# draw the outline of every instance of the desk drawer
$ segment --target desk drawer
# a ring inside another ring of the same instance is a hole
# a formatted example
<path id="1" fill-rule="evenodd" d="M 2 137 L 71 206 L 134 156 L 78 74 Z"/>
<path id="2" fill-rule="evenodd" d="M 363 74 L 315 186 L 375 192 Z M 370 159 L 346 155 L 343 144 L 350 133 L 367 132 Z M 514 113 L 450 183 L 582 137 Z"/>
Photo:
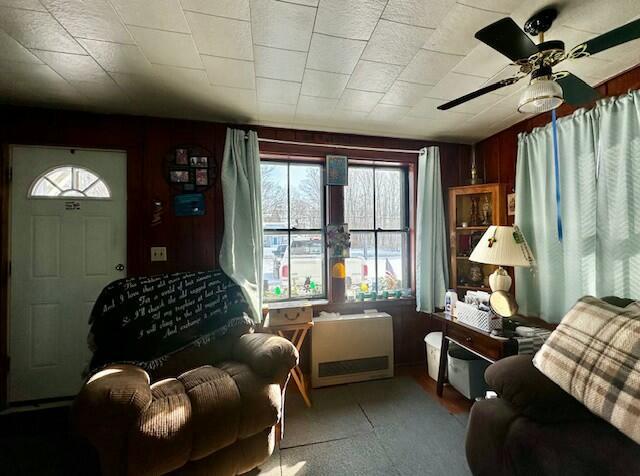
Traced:
<path id="1" fill-rule="evenodd" d="M 494 361 L 498 360 L 504 356 L 503 347 L 503 340 L 494 339 L 487 335 L 475 331 L 459 324 L 449 323 L 447 327 L 447 336 L 465 347 L 478 353 Z"/>

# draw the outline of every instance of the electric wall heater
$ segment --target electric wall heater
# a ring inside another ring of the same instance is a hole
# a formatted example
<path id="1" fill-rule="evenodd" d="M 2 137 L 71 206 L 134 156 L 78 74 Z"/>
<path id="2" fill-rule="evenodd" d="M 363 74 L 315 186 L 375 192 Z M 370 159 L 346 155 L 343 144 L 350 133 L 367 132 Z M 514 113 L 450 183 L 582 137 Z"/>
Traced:
<path id="1" fill-rule="evenodd" d="M 392 317 L 386 313 L 373 313 L 314 317 L 314 326 L 312 332 L 312 387 L 316 387 L 392 377 L 394 373 Z"/>

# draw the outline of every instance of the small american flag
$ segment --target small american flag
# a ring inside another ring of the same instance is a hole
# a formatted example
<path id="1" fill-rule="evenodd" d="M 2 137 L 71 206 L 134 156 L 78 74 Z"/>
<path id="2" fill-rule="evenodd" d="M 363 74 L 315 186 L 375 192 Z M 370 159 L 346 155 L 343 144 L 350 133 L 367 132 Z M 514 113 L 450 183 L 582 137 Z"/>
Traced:
<path id="1" fill-rule="evenodd" d="M 385 264 L 385 276 L 391 278 L 396 279 L 396 275 L 390 262 L 388 258 L 387 257 Z"/>

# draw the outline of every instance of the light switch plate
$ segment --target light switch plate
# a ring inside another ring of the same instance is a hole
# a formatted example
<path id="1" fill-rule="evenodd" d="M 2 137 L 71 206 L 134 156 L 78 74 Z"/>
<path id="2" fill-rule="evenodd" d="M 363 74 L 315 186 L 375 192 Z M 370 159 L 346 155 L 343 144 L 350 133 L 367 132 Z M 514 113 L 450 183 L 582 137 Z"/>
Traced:
<path id="1" fill-rule="evenodd" d="M 167 256 L 166 247 L 151 247 L 151 260 L 152 262 L 163 261 L 167 261 Z"/>

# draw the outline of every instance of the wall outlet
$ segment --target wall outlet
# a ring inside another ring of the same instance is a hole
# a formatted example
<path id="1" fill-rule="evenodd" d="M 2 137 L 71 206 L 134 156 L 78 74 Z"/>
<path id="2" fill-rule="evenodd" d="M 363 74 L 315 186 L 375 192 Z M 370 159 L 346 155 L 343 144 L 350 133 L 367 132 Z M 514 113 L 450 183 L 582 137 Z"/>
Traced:
<path id="1" fill-rule="evenodd" d="M 166 247 L 152 247 L 150 248 L 151 252 L 151 260 L 152 262 L 163 261 L 167 261 L 167 256 Z"/>

